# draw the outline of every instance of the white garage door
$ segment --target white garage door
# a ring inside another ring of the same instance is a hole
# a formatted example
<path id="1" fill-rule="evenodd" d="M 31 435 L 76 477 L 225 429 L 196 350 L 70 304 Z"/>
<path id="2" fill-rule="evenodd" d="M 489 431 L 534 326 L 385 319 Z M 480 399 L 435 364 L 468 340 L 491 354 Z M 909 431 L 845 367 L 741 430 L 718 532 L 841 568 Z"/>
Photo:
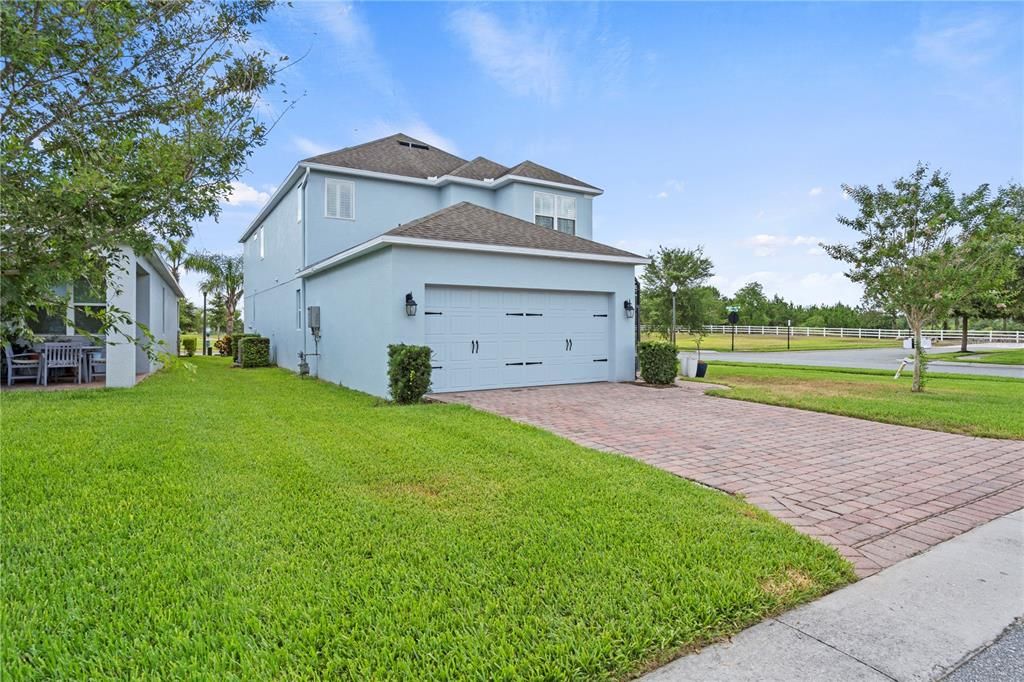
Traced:
<path id="1" fill-rule="evenodd" d="M 433 350 L 432 390 L 436 392 L 609 380 L 610 362 L 609 295 L 576 292 L 428 286 L 425 293 L 426 344 Z"/>

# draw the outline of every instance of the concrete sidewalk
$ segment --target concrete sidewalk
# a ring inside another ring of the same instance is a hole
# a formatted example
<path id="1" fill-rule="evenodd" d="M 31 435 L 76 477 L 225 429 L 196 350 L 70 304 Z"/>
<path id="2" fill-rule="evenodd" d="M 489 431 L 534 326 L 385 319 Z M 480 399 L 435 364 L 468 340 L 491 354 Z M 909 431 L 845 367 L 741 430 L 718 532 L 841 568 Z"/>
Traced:
<path id="1" fill-rule="evenodd" d="M 773 681 L 786 682 L 832 680 L 936 680 L 949 673 L 971 656 L 997 639 L 1024 611 L 1024 510 L 999 518 L 819 600 L 749 628 L 730 640 L 677 660 L 641 678 L 647 682 L 690 681 Z"/>

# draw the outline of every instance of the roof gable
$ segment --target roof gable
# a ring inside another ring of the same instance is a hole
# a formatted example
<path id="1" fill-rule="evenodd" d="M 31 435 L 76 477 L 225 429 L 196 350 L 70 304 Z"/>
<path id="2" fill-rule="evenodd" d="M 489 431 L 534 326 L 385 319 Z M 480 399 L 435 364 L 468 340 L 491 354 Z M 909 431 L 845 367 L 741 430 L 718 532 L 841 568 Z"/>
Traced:
<path id="1" fill-rule="evenodd" d="M 574 185 L 594 189 L 599 189 L 591 185 L 577 179 L 528 160 L 526 160 L 508 170 L 506 175 L 523 177 L 570 185 Z"/>
<path id="2" fill-rule="evenodd" d="M 449 175 L 471 179 L 478 180 L 496 179 L 506 174 L 509 169 L 502 165 L 478 155 L 475 159 L 466 163 L 449 173 Z"/>
<path id="3" fill-rule="evenodd" d="M 632 253 L 603 244 L 539 226 L 512 216 L 467 202 L 460 202 L 388 231 L 385 235 L 452 242 L 461 242 L 553 251 L 560 251 L 608 256 L 642 258 Z"/>

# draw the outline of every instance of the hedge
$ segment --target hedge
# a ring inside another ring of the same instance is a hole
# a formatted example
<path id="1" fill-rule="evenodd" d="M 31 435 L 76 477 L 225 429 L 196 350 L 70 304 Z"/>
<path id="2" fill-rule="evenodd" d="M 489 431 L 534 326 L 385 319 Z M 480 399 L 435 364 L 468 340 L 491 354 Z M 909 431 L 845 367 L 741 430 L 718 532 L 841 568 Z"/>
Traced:
<path id="1" fill-rule="evenodd" d="M 643 341 L 638 346 L 641 378 L 647 383 L 659 385 L 668 385 L 673 383 L 679 371 L 679 363 L 676 346 L 670 343 L 662 341 Z"/>
<path id="2" fill-rule="evenodd" d="M 431 351 L 430 347 L 402 344 L 393 344 L 388 346 L 388 373 L 391 396 L 394 401 L 400 404 L 418 403 L 429 390 L 431 383 Z"/>
<path id="3" fill-rule="evenodd" d="M 270 366 L 270 339 L 256 335 L 245 335 L 240 339 L 239 363 L 241 367 L 245 368 Z"/>
<path id="4" fill-rule="evenodd" d="M 229 351 L 232 355 L 234 362 L 241 365 L 240 346 L 240 341 L 244 338 L 258 338 L 259 334 L 241 332 L 229 335 L 230 341 L 230 346 Z"/>
<path id="5" fill-rule="evenodd" d="M 186 354 L 188 357 L 194 356 L 197 346 L 197 339 L 194 337 L 183 337 L 182 342 L 183 347 Z"/>

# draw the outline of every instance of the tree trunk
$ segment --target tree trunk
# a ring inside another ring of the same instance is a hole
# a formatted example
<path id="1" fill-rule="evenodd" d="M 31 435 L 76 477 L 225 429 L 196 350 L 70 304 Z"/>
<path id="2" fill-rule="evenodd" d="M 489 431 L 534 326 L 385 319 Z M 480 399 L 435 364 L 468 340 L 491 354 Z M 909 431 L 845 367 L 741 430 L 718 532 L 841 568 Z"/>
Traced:
<path id="1" fill-rule="evenodd" d="M 921 322 L 911 322 L 913 334 L 914 344 L 914 368 L 913 375 L 912 392 L 923 392 L 923 373 L 922 362 L 923 352 L 921 346 Z"/>
<path id="2" fill-rule="evenodd" d="M 962 324 L 961 347 L 961 352 L 965 353 L 968 352 L 968 322 L 969 318 L 967 314 L 962 314 Z"/>

